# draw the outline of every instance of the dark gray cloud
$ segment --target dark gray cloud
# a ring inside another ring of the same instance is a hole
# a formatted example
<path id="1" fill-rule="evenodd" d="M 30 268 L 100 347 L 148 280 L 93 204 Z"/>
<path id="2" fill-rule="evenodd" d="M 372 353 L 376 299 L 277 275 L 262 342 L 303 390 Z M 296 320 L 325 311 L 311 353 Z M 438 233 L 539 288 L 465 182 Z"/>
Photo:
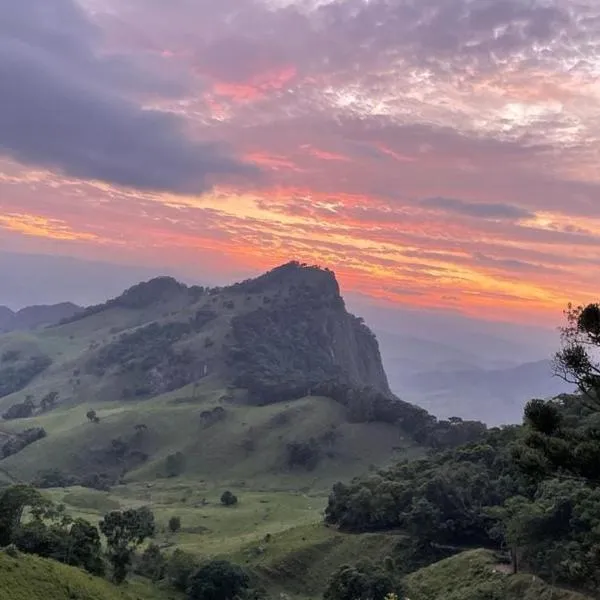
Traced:
<path id="1" fill-rule="evenodd" d="M 0 152 L 22 163 L 48 168 L 76 177 L 102 180 L 110 183 L 138 188 L 179 192 L 198 192 L 207 188 L 210 177 L 251 173 L 251 169 L 229 156 L 220 145 L 192 141 L 183 131 L 184 121 L 173 114 L 145 109 L 133 99 L 132 92 L 148 92 L 154 82 L 158 94 L 165 95 L 170 92 L 165 79 L 138 72 L 133 64 L 116 58 L 103 56 L 100 51 L 101 33 L 72 0 L 20 0 L 16 2 L 0 0 L 0 79 L 3 83 L 0 99 Z"/>
<path id="2" fill-rule="evenodd" d="M 454 198 L 435 197 L 421 200 L 419 203 L 424 208 L 476 218 L 498 220 L 517 220 L 535 217 L 534 214 L 527 210 L 514 205 L 501 203 L 480 203 L 470 202 Z"/>

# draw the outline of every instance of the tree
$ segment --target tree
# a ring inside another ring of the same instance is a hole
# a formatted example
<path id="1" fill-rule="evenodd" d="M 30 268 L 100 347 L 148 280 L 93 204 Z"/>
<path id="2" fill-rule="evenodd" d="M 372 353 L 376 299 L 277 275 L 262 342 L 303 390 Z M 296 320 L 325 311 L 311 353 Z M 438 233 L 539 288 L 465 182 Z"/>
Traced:
<path id="1" fill-rule="evenodd" d="M 238 502 L 238 498 L 231 491 L 227 490 L 222 495 L 220 500 L 223 505 L 226 506 L 232 506 L 237 504 Z"/>
<path id="2" fill-rule="evenodd" d="M 555 374 L 567 382 L 576 384 L 581 391 L 586 396 L 595 404 L 596 408 L 600 405 L 598 394 L 600 390 L 600 304 L 596 303 L 585 306 L 574 307 L 571 303 L 565 312 L 567 323 L 562 330 L 562 349 L 555 355 L 554 368 Z"/>
<path id="3" fill-rule="evenodd" d="M 175 453 L 167 456 L 166 461 L 166 473 L 167 477 L 176 477 L 180 475 L 184 472 L 185 468 L 185 455 L 179 451 Z"/>
<path id="4" fill-rule="evenodd" d="M 168 526 L 171 533 L 175 533 L 180 530 L 181 526 L 181 518 L 177 516 L 172 516 L 169 520 Z"/>
<path id="5" fill-rule="evenodd" d="M 249 587 L 249 577 L 242 568 L 227 561 L 223 560 L 214 560 L 201 567 L 191 576 L 187 592 L 188 600 L 233 600 Z"/>
<path id="6" fill-rule="evenodd" d="M 166 577 L 170 584 L 176 589 L 182 592 L 187 590 L 192 575 L 198 568 L 198 564 L 195 556 L 180 549 L 176 549 L 168 559 L 166 567 Z"/>
<path id="7" fill-rule="evenodd" d="M 400 594 L 400 587 L 391 574 L 371 563 L 364 562 L 354 566 L 343 565 L 332 574 L 324 593 L 324 600 L 385 600 L 389 594 Z"/>
<path id="8" fill-rule="evenodd" d="M 39 519 L 49 507 L 51 504 L 48 500 L 44 499 L 38 491 L 27 485 L 19 484 L 8 488 L 0 494 L 0 547 L 6 546 L 12 543 L 16 530 L 20 527 L 22 518 L 26 509 L 30 510 L 35 519 Z"/>
<path id="9" fill-rule="evenodd" d="M 104 575 L 104 566 L 100 538 L 97 528 L 83 519 L 78 519 L 71 523 L 71 519 L 63 515 L 60 521 L 48 524 L 41 520 L 33 520 L 18 528 L 13 537 L 13 543 L 21 552 L 34 554 L 70 565 L 80 567 L 95 575 Z"/>
<path id="10" fill-rule="evenodd" d="M 44 412 L 48 411 L 55 407 L 59 394 L 55 391 L 51 391 L 46 394 L 40 401 L 40 407 L 43 413 Z"/>
<path id="11" fill-rule="evenodd" d="M 164 578 L 166 569 L 166 559 L 162 554 L 158 545 L 154 544 L 150 544 L 144 551 L 141 556 L 138 564 L 136 570 L 139 574 L 150 579 L 154 582 L 160 581 Z"/>
<path id="12" fill-rule="evenodd" d="M 100 420 L 95 410 L 92 409 L 87 412 L 86 415 L 87 418 L 90 422 L 99 423 Z"/>
<path id="13" fill-rule="evenodd" d="M 154 535 L 155 531 L 154 515 L 147 506 L 136 509 L 130 509 L 126 511 L 113 511 L 105 516 L 100 523 L 100 529 L 106 538 L 108 557 L 113 569 L 113 579 L 118 584 L 122 583 L 125 579 L 135 551 L 144 540 Z"/>

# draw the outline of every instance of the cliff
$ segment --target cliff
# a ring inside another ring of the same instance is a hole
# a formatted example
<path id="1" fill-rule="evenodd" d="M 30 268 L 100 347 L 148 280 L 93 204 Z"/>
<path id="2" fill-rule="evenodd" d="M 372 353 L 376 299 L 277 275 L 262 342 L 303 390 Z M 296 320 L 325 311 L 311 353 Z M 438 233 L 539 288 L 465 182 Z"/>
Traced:
<path id="1" fill-rule="evenodd" d="M 255 310 L 237 316 L 231 321 L 235 344 L 230 350 L 230 371 L 238 385 L 247 388 L 258 401 L 267 402 L 307 394 L 325 382 L 333 381 L 354 387 L 369 386 L 385 394 L 391 394 L 382 363 L 377 340 L 363 321 L 347 312 L 335 275 L 330 271 L 295 263 L 289 263 L 270 272 L 260 278 L 237 285 L 238 291 L 262 293 L 264 305 Z"/>

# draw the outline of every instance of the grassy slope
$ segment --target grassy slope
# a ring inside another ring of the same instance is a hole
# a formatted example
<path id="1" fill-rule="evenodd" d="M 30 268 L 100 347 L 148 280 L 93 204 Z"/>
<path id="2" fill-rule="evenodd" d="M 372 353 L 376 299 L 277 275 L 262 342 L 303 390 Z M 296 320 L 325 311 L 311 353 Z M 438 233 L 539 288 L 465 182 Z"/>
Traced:
<path id="1" fill-rule="evenodd" d="M 299 490 L 326 489 L 336 480 L 347 479 L 367 471 L 371 465 L 382 465 L 401 456 L 419 453 L 395 426 L 384 424 L 352 424 L 347 422 L 344 408 L 328 398 L 306 398 L 283 404 L 259 407 L 223 403 L 227 416 L 221 421 L 208 426 L 201 421 L 201 413 L 217 406 L 222 390 L 205 385 L 195 398 L 189 397 L 182 402 L 173 394 L 147 401 L 94 405 L 101 420 L 97 425 L 87 422 L 85 415 L 91 405 L 80 405 L 33 418 L 1 423 L 3 431 L 17 431 L 38 425 L 46 429 L 48 437 L 28 447 L 18 454 L 1 461 L 0 467 L 11 475 L 27 480 L 32 479 L 39 470 L 58 467 L 66 471 L 85 472 L 90 468 L 87 456 L 90 449 L 107 447 L 114 438 L 132 436 L 136 424 L 143 423 L 148 427 L 142 447 L 151 458 L 142 467 L 127 474 L 127 482 L 151 481 L 163 475 L 165 459 L 170 454 L 180 450 L 186 457 L 185 479 L 243 486 L 259 489 Z M 322 459 L 314 472 L 298 469 L 291 471 L 286 467 L 286 445 L 291 441 L 307 441 L 312 437 L 318 438 L 333 427 L 338 438 L 331 446 L 325 445 Z M 252 448 L 248 450 L 247 443 L 251 439 Z"/>
<path id="2" fill-rule="evenodd" d="M 177 596 L 171 592 L 163 591 L 141 581 L 130 583 L 118 588 L 107 581 L 90 575 L 81 570 L 52 561 L 28 555 L 19 554 L 16 559 L 0 551 L 0 597 L 4 600 L 176 600 Z"/>
<path id="3" fill-rule="evenodd" d="M 498 565 L 493 553 L 483 550 L 476 550 L 463 553 L 420 570 L 406 577 L 407 595 L 410 600 L 584 600 L 590 598 L 578 593 L 549 586 L 538 578 L 529 574 L 510 575 L 505 573 L 502 565 Z"/>

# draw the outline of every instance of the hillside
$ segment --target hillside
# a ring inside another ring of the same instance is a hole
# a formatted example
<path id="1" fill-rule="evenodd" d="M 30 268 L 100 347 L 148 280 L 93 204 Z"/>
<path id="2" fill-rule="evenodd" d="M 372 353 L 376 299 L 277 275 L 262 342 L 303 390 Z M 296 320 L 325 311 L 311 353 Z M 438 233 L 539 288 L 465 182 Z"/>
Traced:
<path id="1" fill-rule="evenodd" d="M 256 403 L 272 402 L 306 395 L 314 387 L 326 381 L 334 381 L 353 386 L 371 386 L 385 395 L 390 393 L 375 337 L 361 321 L 347 312 L 333 273 L 291 262 L 256 279 L 224 288 L 187 287 L 170 278 L 158 278 L 136 286 L 105 304 L 88 308 L 64 320 L 61 325 L 32 333 L 0 337 L 0 352 L 12 360 L 0 363 L 0 376 L 8 369 L 15 384 L 0 391 L 0 406 L 5 407 L 29 394 L 40 395 L 52 389 L 58 391 L 61 403 L 146 398 L 177 389 L 210 376 L 246 390 Z M 34 368 L 32 360 L 52 361 L 43 370 Z"/>
<path id="2" fill-rule="evenodd" d="M 462 553 L 415 572 L 406 578 L 407 596 L 412 600 L 585 600 L 591 597 L 551 586 L 536 577 L 526 573 L 514 575 L 510 575 L 510 566 L 499 562 L 492 552 L 481 550 L 475 550 Z"/>
<path id="3" fill-rule="evenodd" d="M 0 597 L 5 600 L 174 600 L 178 597 L 171 593 L 165 593 L 148 582 L 135 582 L 124 588 L 117 588 L 106 580 L 94 577 L 79 569 L 67 566 L 54 561 L 18 553 L 15 557 L 0 551 Z"/>
<path id="4" fill-rule="evenodd" d="M 0 333 L 6 333 L 14 331 L 23 331 L 35 329 L 42 326 L 54 324 L 64 319 L 69 318 L 81 311 L 82 308 L 72 303 L 60 303 L 62 304 L 51 305 L 29 306 L 15 312 L 4 306 L 0 306 Z"/>
<path id="5" fill-rule="evenodd" d="M 60 472 L 57 482 L 101 487 L 166 476 L 166 463 L 176 455 L 185 465 L 177 468 L 177 475 L 210 481 L 241 481 L 249 479 L 265 488 L 326 487 L 340 477 L 351 477 L 403 456 L 419 455 L 427 445 L 454 445 L 481 433 L 480 424 L 439 423 L 424 410 L 400 400 L 390 392 L 376 338 L 361 319 L 348 313 L 333 272 L 290 262 L 260 277 L 223 288 L 189 287 L 165 276 L 136 285 L 108 302 L 87 308 L 50 327 L 0 336 L 0 458 L 0 467 L 6 476 L 49 486 L 48 471 Z"/>

